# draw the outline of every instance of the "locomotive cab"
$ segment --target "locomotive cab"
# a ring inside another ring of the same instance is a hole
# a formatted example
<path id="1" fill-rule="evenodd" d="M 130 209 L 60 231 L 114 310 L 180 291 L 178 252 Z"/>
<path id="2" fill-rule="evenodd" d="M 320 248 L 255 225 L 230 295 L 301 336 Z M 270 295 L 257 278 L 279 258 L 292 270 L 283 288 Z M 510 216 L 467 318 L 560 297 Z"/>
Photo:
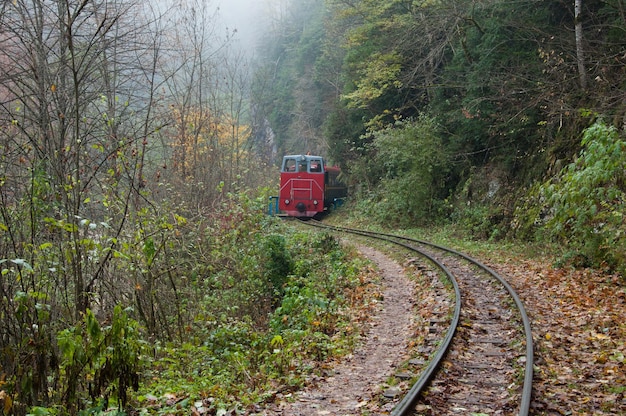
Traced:
<path id="1" fill-rule="evenodd" d="M 284 156 L 282 164 L 281 173 L 286 172 L 300 172 L 317 173 L 324 172 L 323 165 L 324 163 L 323 158 L 316 156 L 295 155 L 291 156 Z"/>
<path id="2" fill-rule="evenodd" d="M 323 211 L 332 205 L 337 197 L 345 197 L 345 187 L 337 182 L 339 169 L 335 167 L 327 167 L 323 158 L 319 156 L 301 155 L 284 156 L 281 167 L 281 179 L 278 209 L 289 215 L 299 217 L 311 217 Z M 338 187 L 343 187 L 343 192 L 336 191 Z"/>

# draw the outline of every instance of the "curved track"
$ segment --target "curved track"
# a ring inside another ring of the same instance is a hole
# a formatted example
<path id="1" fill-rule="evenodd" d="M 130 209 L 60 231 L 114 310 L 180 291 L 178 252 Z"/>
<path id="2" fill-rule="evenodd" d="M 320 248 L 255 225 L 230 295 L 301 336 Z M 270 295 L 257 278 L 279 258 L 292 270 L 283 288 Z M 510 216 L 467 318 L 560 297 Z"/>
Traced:
<path id="1" fill-rule="evenodd" d="M 530 323 L 521 300 L 510 285 L 494 271 L 480 262 L 460 252 L 425 241 L 391 234 L 379 233 L 328 225 L 315 221 L 308 221 L 307 225 L 383 240 L 401 246 L 426 258 L 445 274 L 454 288 L 455 296 L 452 317 L 431 322 L 432 335 L 422 349 L 424 359 L 415 360 L 420 375 L 392 412 L 393 416 L 416 415 L 500 414 L 524 416 L 528 414 L 532 392 L 533 364 L 533 347 Z M 443 321 L 447 324 L 447 329 L 440 326 Z"/>

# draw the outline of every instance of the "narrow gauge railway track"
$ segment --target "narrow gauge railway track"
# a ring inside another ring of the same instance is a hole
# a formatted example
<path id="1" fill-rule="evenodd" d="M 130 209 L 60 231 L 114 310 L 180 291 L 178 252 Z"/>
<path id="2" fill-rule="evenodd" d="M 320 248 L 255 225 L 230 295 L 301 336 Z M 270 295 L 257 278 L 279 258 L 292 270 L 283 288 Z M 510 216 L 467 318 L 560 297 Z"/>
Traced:
<path id="1" fill-rule="evenodd" d="M 450 279 L 455 291 L 454 312 L 447 329 L 430 328 L 441 335 L 430 339 L 431 345 L 421 349 L 426 356 L 417 380 L 393 410 L 392 416 L 419 415 L 453 415 L 466 414 L 489 415 L 528 415 L 532 391 L 533 365 L 533 347 L 530 323 L 521 300 L 510 285 L 494 271 L 482 263 L 460 252 L 425 241 L 392 234 L 379 233 L 328 225 L 315 221 L 308 221 L 308 225 L 377 239 L 399 245 L 428 259 Z"/>

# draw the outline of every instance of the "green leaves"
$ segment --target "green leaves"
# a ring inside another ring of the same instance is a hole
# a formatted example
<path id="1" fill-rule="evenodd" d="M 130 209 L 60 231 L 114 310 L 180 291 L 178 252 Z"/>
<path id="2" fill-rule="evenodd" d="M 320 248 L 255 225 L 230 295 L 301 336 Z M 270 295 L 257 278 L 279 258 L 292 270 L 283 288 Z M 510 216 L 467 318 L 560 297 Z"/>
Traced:
<path id="1" fill-rule="evenodd" d="M 435 120 L 423 114 L 417 119 L 403 121 L 373 133 L 374 167 L 362 170 L 370 176 L 369 180 L 377 185 L 372 194 L 373 198 L 369 202 L 372 218 L 384 224 L 407 224 L 424 223 L 433 211 L 440 197 L 434 190 L 441 183 L 447 172 L 449 158 L 440 135 L 440 128 Z"/>
<path id="2" fill-rule="evenodd" d="M 33 269 L 31 265 L 23 259 L 11 259 L 10 262 L 19 266 L 28 271 L 33 271 Z"/>
<path id="3" fill-rule="evenodd" d="M 151 266 L 157 251 L 155 247 L 153 238 L 152 237 L 148 237 L 145 241 L 143 247 L 143 252 L 146 258 L 146 262 L 148 268 Z"/>
<path id="4" fill-rule="evenodd" d="M 626 142 L 620 135 L 616 129 L 601 122 L 597 122 L 584 131 L 581 143 L 583 147 L 577 160 L 564 168 L 555 179 L 546 183 L 540 188 L 540 192 L 545 196 L 550 215 L 545 227 L 553 237 L 567 242 L 571 248 L 579 252 L 595 264 L 605 262 L 612 266 L 621 268 L 626 267 L 626 227 L 623 221 L 623 214 L 626 209 Z"/>
<path id="5" fill-rule="evenodd" d="M 285 238 L 278 234 L 271 234 L 263 237 L 262 245 L 261 249 L 263 254 L 263 265 L 264 273 L 270 285 L 269 286 L 274 301 L 279 301 L 284 292 L 284 286 L 288 278 L 292 271 L 293 265 L 289 251 L 287 248 Z"/>
<path id="6" fill-rule="evenodd" d="M 110 326 L 102 328 L 91 310 L 86 311 L 83 321 L 73 327 L 62 330 L 57 335 L 57 341 L 61 356 L 62 377 L 60 381 L 66 398 L 65 405 L 71 407 L 77 405 L 76 401 L 81 390 L 88 387 L 92 399 L 95 403 L 102 399 L 106 401 L 112 396 L 123 408 L 128 400 L 127 388 L 138 388 L 139 376 L 143 364 L 140 358 L 144 345 L 140 340 L 137 322 L 129 318 L 126 312 L 119 305 L 115 307 Z M 90 386 L 85 384 L 91 380 Z"/>
<path id="7" fill-rule="evenodd" d="M 343 99 L 346 100 L 348 108 L 367 108 L 372 101 L 377 99 L 389 91 L 402 87 L 402 83 L 399 79 L 401 68 L 401 56 L 396 53 L 392 53 L 382 54 L 377 52 L 370 56 L 369 59 L 362 63 L 362 68 L 358 70 L 360 78 L 356 80 L 356 90 L 350 93 L 343 95 Z"/>

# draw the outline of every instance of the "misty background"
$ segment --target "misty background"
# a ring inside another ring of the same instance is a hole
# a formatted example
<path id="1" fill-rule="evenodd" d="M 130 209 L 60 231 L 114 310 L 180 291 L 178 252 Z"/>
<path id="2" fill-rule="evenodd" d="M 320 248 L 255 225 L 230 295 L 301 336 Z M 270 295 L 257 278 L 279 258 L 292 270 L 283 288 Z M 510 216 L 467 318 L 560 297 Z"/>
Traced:
<path id="1" fill-rule="evenodd" d="M 215 22 L 217 33 L 220 37 L 232 36 L 233 43 L 252 56 L 259 40 L 268 29 L 274 24 L 279 21 L 288 1 L 286 0 L 206 0 L 209 8 L 216 11 L 216 21 Z"/>

